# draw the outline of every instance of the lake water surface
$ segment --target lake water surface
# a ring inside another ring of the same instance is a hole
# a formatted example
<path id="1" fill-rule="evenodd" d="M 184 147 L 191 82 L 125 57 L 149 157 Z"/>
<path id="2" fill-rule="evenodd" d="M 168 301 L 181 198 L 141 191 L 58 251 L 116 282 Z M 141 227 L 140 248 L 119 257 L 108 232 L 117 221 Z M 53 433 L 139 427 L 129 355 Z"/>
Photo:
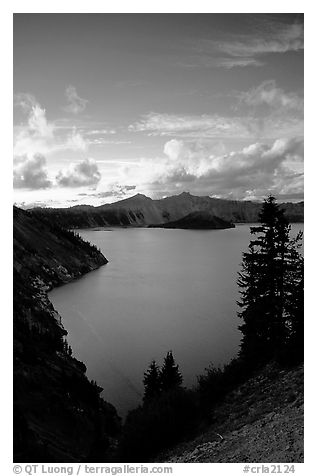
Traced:
<path id="1" fill-rule="evenodd" d="M 250 225 L 237 225 L 235 229 L 202 231 L 135 228 L 131 229 L 115 228 L 111 230 L 81 230 L 80 234 L 86 240 L 97 245 L 109 260 L 108 264 L 76 281 L 51 291 L 50 299 L 61 315 L 64 326 L 68 332 L 68 341 L 72 347 L 74 356 L 87 365 L 87 376 L 104 388 L 103 397 L 114 405 L 122 416 L 141 402 L 143 390 L 142 375 L 153 358 L 160 364 L 167 352 L 171 349 L 184 377 L 185 386 L 196 384 L 197 378 L 211 362 L 217 365 L 225 363 L 237 354 L 241 335 L 237 328 L 240 322 L 236 314 L 237 310 L 238 288 L 236 283 L 242 257 L 242 252 L 246 250 L 250 239 Z M 303 225 L 296 224 L 292 226 L 292 233 L 303 229 Z"/>

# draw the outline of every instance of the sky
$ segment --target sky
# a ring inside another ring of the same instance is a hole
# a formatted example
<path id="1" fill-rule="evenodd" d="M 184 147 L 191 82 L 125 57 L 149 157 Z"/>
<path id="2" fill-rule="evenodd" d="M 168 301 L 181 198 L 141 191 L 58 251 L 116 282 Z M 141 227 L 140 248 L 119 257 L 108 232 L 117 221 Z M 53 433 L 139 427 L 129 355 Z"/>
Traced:
<path id="1" fill-rule="evenodd" d="M 230 199 L 261 200 L 270 193 L 282 201 L 298 201 L 303 199 L 303 83 L 304 79 L 303 18 L 300 14 L 26 14 L 14 14 L 14 139 L 13 178 L 15 203 L 21 206 L 71 206 L 81 204 L 98 205 L 142 193 L 153 198 L 159 198 L 184 192 Z"/>

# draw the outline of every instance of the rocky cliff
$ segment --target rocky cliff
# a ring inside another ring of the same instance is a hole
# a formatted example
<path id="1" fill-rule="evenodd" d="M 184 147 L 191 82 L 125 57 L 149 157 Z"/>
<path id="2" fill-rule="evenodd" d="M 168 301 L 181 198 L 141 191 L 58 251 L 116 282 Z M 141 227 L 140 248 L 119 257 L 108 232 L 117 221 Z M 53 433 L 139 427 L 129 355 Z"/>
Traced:
<path id="1" fill-rule="evenodd" d="M 77 206 L 65 209 L 35 209 L 31 212 L 39 216 L 49 217 L 61 225 L 71 228 L 80 228 L 110 226 L 146 226 L 177 221 L 194 212 L 207 212 L 226 221 L 232 222 L 251 223 L 257 222 L 262 203 L 247 201 L 237 201 L 212 198 L 208 196 L 198 197 L 185 192 L 179 195 L 169 197 L 159 200 L 154 200 L 141 194 L 137 194 L 133 197 L 110 204 L 106 204 L 98 207 L 88 206 Z M 304 212 L 304 203 L 285 203 L 281 205 L 286 211 L 286 215 L 290 222 L 303 222 Z"/>
<path id="2" fill-rule="evenodd" d="M 111 460 L 120 422 L 114 407 L 100 397 L 101 388 L 87 379 L 85 365 L 72 357 L 72 352 L 65 339 L 67 332 L 63 327 L 61 318 L 48 299 L 47 291 L 53 287 L 67 282 L 106 263 L 106 258 L 95 248 L 73 233 L 62 229 L 46 220 L 14 207 L 14 413 L 14 462 L 59 462 L 104 461 Z"/>

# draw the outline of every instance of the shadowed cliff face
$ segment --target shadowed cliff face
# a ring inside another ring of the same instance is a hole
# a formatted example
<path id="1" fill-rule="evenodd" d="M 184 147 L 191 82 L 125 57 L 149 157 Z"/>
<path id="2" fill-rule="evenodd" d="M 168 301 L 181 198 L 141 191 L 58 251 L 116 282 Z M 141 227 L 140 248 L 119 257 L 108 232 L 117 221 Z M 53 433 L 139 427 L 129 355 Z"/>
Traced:
<path id="1" fill-rule="evenodd" d="M 47 296 L 47 290 L 77 277 L 106 263 L 106 258 L 96 249 L 75 235 L 17 208 L 14 208 L 14 462 L 49 462 L 107 461 L 112 459 L 112 449 L 120 426 L 120 422 L 114 407 L 100 398 L 101 388 L 88 380 L 85 374 L 85 365 L 72 357 L 70 348 L 65 342 L 66 331 L 62 325 L 60 316 L 54 309 Z"/>
<path id="2" fill-rule="evenodd" d="M 38 216 L 49 217 L 63 226 L 71 228 L 83 228 L 109 226 L 143 226 L 163 224 L 179 220 L 194 212 L 207 212 L 214 216 L 230 222 L 253 223 L 258 221 L 258 215 L 262 204 L 248 201 L 238 201 L 217 199 L 208 197 L 197 197 L 185 192 L 177 196 L 173 196 L 158 200 L 154 200 L 144 195 L 138 194 L 133 197 L 111 204 L 107 204 L 97 207 L 83 205 L 65 209 L 35 209 L 31 212 Z M 286 215 L 290 222 L 303 222 L 303 202 L 298 203 L 286 203 L 281 205 L 286 211 Z"/>

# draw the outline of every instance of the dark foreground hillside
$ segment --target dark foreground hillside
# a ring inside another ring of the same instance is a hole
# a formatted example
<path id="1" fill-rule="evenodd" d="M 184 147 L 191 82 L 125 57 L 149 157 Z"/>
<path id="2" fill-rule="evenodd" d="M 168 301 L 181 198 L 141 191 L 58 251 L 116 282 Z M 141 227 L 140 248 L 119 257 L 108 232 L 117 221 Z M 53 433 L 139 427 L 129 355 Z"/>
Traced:
<path id="1" fill-rule="evenodd" d="M 202 430 L 198 437 L 180 445 L 161 455 L 156 461 L 188 463 L 243 463 L 270 462 L 278 463 L 303 462 L 304 456 L 304 433 L 303 364 L 290 369 L 281 369 L 275 364 L 270 364 L 226 396 L 223 402 L 219 403 L 210 413 L 211 423 Z"/>
<path id="2" fill-rule="evenodd" d="M 55 286 L 69 281 L 106 263 L 105 257 L 96 249 L 76 236 L 22 210 L 14 208 L 14 420 L 14 462 L 48 462 L 111 461 L 116 436 L 120 427 L 120 422 L 114 407 L 100 398 L 101 388 L 87 379 L 85 365 L 71 356 L 72 352 L 65 339 L 67 333 L 62 325 L 60 316 L 54 309 L 47 296 L 47 290 Z"/>

